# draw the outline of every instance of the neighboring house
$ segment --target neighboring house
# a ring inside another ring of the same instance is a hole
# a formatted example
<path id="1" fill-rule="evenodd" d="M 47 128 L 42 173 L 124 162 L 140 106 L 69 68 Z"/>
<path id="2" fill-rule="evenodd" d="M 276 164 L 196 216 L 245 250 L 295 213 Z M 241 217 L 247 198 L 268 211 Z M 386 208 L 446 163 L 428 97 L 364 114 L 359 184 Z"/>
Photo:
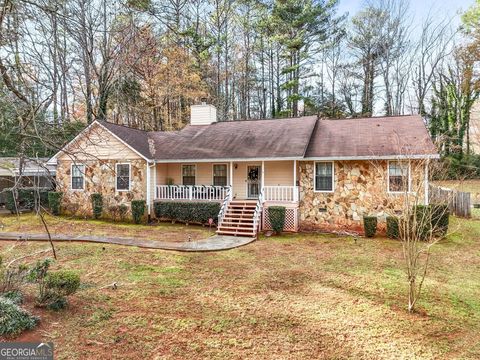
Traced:
<path id="1" fill-rule="evenodd" d="M 286 230 L 349 228 L 360 226 L 363 214 L 384 215 L 385 208 L 397 199 L 405 186 L 422 181 L 423 197 L 428 189 L 425 165 L 419 170 L 407 169 L 405 159 L 429 159 L 439 157 L 420 116 L 385 117 L 337 120 L 323 120 L 313 116 L 286 119 L 216 122 L 216 109 L 210 105 L 194 105 L 192 109 L 191 124 L 182 130 L 173 132 L 146 132 L 102 121 L 95 121 L 51 159 L 50 163 L 57 164 L 57 184 L 64 192 L 64 208 L 91 212 L 89 197 L 94 192 L 102 193 L 107 206 L 139 199 L 147 200 L 148 214 L 153 216 L 153 202 L 158 201 L 217 201 L 222 203 L 219 231 L 226 234 L 255 234 L 257 226 L 266 230 L 270 227 L 266 210 L 270 205 L 282 205 L 286 207 Z"/>
<path id="2" fill-rule="evenodd" d="M 6 198 L 6 194 L 5 189 L 11 188 L 15 185 L 25 188 L 30 188 L 34 187 L 41 188 L 52 188 L 56 170 L 55 166 L 45 164 L 49 160 L 46 158 L 32 159 L 25 159 L 22 167 L 22 171 L 20 171 L 20 159 L 13 157 L 4 157 L 0 159 L 0 205 L 5 204 Z M 21 182 L 19 181 L 21 172 Z"/>

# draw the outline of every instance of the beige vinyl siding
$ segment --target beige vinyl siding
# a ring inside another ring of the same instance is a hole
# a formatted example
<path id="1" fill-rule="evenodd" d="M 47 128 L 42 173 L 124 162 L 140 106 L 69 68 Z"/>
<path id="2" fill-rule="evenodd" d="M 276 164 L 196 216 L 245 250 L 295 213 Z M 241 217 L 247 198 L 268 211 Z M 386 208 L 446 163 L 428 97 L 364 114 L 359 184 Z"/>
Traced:
<path id="1" fill-rule="evenodd" d="M 142 159 L 139 155 L 98 124 L 94 124 L 90 129 L 66 149 L 66 153 L 59 154 L 58 160 L 73 160 L 77 161 L 86 160 L 117 160 L 122 161 L 129 160 Z"/>
<path id="2" fill-rule="evenodd" d="M 264 186 L 294 186 L 294 169 L 293 171 L 294 161 L 273 161 L 271 162 L 265 162 L 265 175 Z"/>

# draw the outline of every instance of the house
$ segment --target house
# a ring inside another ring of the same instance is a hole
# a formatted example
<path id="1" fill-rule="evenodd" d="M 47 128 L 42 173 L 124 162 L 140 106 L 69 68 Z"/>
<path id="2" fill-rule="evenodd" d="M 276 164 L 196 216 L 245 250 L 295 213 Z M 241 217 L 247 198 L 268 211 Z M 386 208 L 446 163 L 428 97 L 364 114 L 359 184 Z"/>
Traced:
<path id="1" fill-rule="evenodd" d="M 270 225 L 266 211 L 270 205 L 286 206 L 286 230 L 352 228 L 360 225 L 362 216 L 366 214 L 384 215 L 386 207 L 395 207 L 404 192 L 414 184 L 423 184 L 419 187 L 424 202 L 428 202 L 428 160 L 439 158 L 421 116 L 408 116 L 331 120 L 320 119 L 315 116 L 284 119 L 216 122 L 216 109 L 211 104 L 193 105 L 191 111 L 191 123 L 182 130 L 173 132 L 147 132 L 103 121 L 95 121 L 53 157 L 49 162 L 57 165 L 57 186 L 64 191 L 64 208 L 91 213 L 89 195 L 95 192 L 103 193 L 107 208 L 111 204 L 127 203 L 133 199 L 146 199 L 149 216 L 153 216 L 153 203 L 159 201 L 217 201 L 223 205 L 219 215 L 219 233 L 255 235 L 257 228 L 268 229 Z"/>
<path id="2" fill-rule="evenodd" d="M 15 184 L 23 188 L 46 188 L 51 189 L 53 186 L 53 180 L 55 176 L 56 170 L 55 166 L 46 164 L 49 159 L 45 158 L 41 158 L 35 159 L 25 158 L 22 165 L 22 169 L 20 172 L 20 158 L 16 157 L 2 157 L 0 160 L 0 206 L 6 203 L 6 189 L 12 188 Z M 21 175 L 21 183 L 20 180 L 20 173 Z"/>

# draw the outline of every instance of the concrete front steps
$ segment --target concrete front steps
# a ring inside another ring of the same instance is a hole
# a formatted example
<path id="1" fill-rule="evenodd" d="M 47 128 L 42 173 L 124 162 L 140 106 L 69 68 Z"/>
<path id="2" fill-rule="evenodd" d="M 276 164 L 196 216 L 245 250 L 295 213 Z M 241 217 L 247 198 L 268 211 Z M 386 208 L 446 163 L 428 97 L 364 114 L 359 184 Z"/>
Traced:
<path id="1" fill-rule="evenodd" d="M 220 223 L 216 233 L 220 235 L 256 237 L 257 233 L 257 229 L 254 229 L 254 214 L 257 202 L 254 200 L 232 200 L 228 205 L 222 222 Z"/>

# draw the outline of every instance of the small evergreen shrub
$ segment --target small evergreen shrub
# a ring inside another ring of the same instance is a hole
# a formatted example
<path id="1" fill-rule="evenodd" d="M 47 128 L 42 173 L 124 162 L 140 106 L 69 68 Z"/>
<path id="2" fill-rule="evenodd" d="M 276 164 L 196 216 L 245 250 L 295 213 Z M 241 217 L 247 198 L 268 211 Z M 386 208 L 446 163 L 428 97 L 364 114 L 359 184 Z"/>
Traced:
<path id="1" fill-rule="evenodd" d="M 18 290 L 13 290 L 0 294 L 0 296 L 6 299 L 8 299 L 15 303 L 15 304 L 20 305 L 23 303 L 24 297 L 22 293 Z"/>
<path id="2" fill-rule="evenodd" d="M 12 336 L 20 334 L 22 331 L 32 329 L 37 325 L 39 321 L 38 317 L 32 315 L 11 300 L 0 296 L 0 336 Z"/>
<path id="3" fill-rule="evenodd" d="M 272 226 L 272 230 L 276 233 L 280 233 L 283 231 L 285 223 L 285 218 L 286 208 L 282 206 L 271 206 L 267 208 L 267 210 L 268 214 L 271 226 Z"/>
<path id="4" fill-rule="evenodd" d="M 388 238 L 394 239 L 398 239 L 400 234 L 399 223 L 399 218 L 395 216 L 389 216 L 386 218 L 387 234 L 386 232 Z"/>
<path id="5" fill-rule="evenodd" d="M 371 238 L 375 236 L 377 229 L 377 217 L 375 216 L 364 216 L 363 219 L 363 224 L 364 228 L 365 236 Z"/>
<path id="6" fill-rule="evenodd" d="M 92 193 L 90 197 L 92 205 L 92 209 L 93 215 L 95 219 L 99 219 L 101 217 L 103 210 L 103 198 L 102 194 L 98 193 Z"/>
<path id="7" fill-rule="evenodd" d="M 68 270 L 61 270 L 53 272 L 48 271 L 51 262 L 50 258 L 39 262 L 31 269 L 30 275 L 31 280 L 37 283 L 39 291 L 37 298 L 37 305 L 43 307 L 54 310 L 64 309 L 68 303 L 66 297 L 76 292 L 80 285 L 80 278 L 76 273 Z"/>
<path id="8" fill-rule="evenodd" d="M 61 203 L 63 195 L 63 193 L 62 192 L 58 192 L 50 191 L 52 192 L 48 192 L 48 204 L 50 211 L 51 209 L 52 214 L 57 216 L 60 215 L 61 211 Z"/>
<path id="9" fill-rule="evenodd" d="M 432 204 L 431 207 L 432 208 L 431 215 L 432 229 L 434 230 L 435 234 L 441 236 L 445 236 L 448 231 L 449 223 L 449 217 L 450 213 L 449 210 L 448 205 L 444 204 Z"/>
<path id="10" fill-rule="evenodd" d="M 219 203 L 213 202 L 156 202 L 154 205 L 154 212 L 156 217 L 160 219 L 178 220 L 187 223 L 191 223 L 206 224 L 211 217 L 216 222 L 221 206 Z"/>
<path id="11" fill-rule="evenodd" d="M 136 224 L 140 224 L 145 212 L 146 207 L 146 203 L 145 200 L 132 200 L 131 203 L 131 210 L 133 219 Z"/>

